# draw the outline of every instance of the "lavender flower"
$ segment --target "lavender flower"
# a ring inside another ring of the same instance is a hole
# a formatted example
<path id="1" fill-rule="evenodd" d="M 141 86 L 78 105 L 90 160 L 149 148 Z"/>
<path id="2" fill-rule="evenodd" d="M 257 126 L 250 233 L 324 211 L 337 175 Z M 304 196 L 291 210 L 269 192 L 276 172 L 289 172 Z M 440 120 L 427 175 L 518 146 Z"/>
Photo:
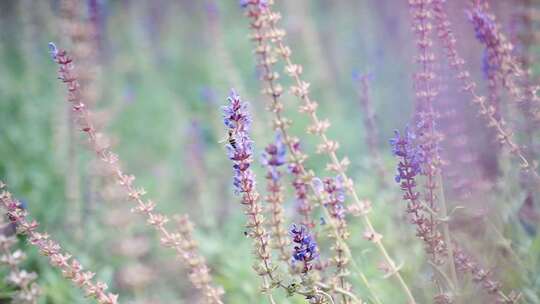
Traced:
<path id="1" fill-rule="evenodd" d="M 227 146 L 226 144 L 229 159 L 233 160 L 234 177 L 233 182 L 235 194 L 239 194 L 244 192 L 248 192 L 255 186 L 255 180 L 254 175 L 251 170 L 248 170 L 252 161 L 253 147 L 253 142 L 250 138 L 248 133 L 251 123 L 251 118 L 247 109 L 248 104 L 240 100 L 240 96 L 232 89 L 228 99 L 229 105 L 221 107 L 223 111 L 224 125 L 228 128 L 229 140 Z"/>
<path id="2" fill-rule="evenodd" d="M 421 201 L 420 194 L 416 189 L 417 184 L 416 179 L 417 175 L 422 173 L 422 167 L 428 163 L 425 156 L 425 150 L 421 147 L 415 144 L 416 137 L 415 133 L 406 128 L 403 137 L 396 129 L 395 137 L 390 140 L 392 146 L 393 154 L 400 159 L 397 169 L 398 173 L 395 178 L 396 182 L 400 184 L 400 188 L 404 192 L 403 199 L 408 202 L 406 211 L 411 217 L 411 223 L 416 224 L 416 236 L 424 241 L 427 254 L 433 255 L 432 261 L 437 264 L 442 264 L 441 257 L 446 254 L 446 244 L 442 238 L 441 234 L 437 229 L 437 223 L 431 217 Z"/>
<path id="3" fill-rule="evenodd" d="M 261 161 L 262 165 L 268 167 L 269 172 L 275 182 L 279 177 L 279 173 L 277 169 L 286 163 L 286 147 L 283 142 L 281 133 L 277 131 L 274 143 L 269 144 L 265 149 L 261 157 Z"/>
<path id="4" fill-rule="evenodd" d="M 421 173 L 421 167 L 425 159 L 423 151 L 419 148 L 415 146 L 414 142 L 416 138 L 416 135 L 406 127 L 403 138 L 397 129 L 395 132 L 395 137 L 389 140 L 392 147 L 392 152 L 394 156 L 400 157 L 403 160 L 399 162 L 395 179 L 396 183 L 401 183 L 403 179 L 409 182 L 413 181 L 417 175 Z"/>
<path id="5" fill-rule="evenodd" d="M 233 90 L 227 99 L 229 104 L 223 107 L 224 124 L 228 128 L 229 140 L 227 145 L 228 155 L 233 162 L 234 179 L 233 184 L 235 189 L 235 193 L 242 196 L 241 204 L 245 207 L 244 212 L 248 219 L 246 225 L 247 228 L 246 235 L 254 240 L 254 252 L 258 259 L 257 263 L 253 266 L 263 281 L 262 290 L 270 290 L 275 279 L 272 273 L 274 269 L 271 263 L 270 236 L 266 231 L 264 225 L 265 219 L 262 213 L 263 209 L 259 202 L 259 194 L 256 189 L 255 184 L 255 175 L 250 167 L 252 162 L 253 143 L 250 138 L 248 133 L 251 121 L 251 118 L 247 109 L 247 103 L 241 101 L 240 97 Z M 270 303 L 274 303 L 271 293 L 269 296 Z"/>
<path id="6" fill-rule="evenodd" d="M 324 204 L 325 207 L 328 208 L 330 215 L 335 218 L 341 220 L 345 218 L 345 213 L 346 211 L 344 207 L 345 197 L 345 187 L 344 182 L 341 176 L 338 176 L 334 178 L 325 178 L 323 182 L 324 191 L 328 194 L 328 200 Z"/>
<path id="7" fill-rule="evenodd" d="M 313 228 L 315 224 L 312 218 L 311 213 L 313 208 L 308 198 L 308 193 L 309 185 L 304 176 L 305 169 L 302 161 L 299 161 L 299 155 L 303 155 L 301 151 L 299 139 L 294 139 L 291 144 L 291 154 L 293 154 L 293 160 L 288 165 L 288 171 L 293 177 L 292 185 L 294 189 L 295 194 L 296 210 L 302 219 L 300 223 L 309 229 Z"/>
<path id="8" fill-rule="evenodd" d="M 205 103 L 206 104 L 212 105 L 216 104 L 216 93 L 212 87 L 208 86 L 204 86 L 199 89 L 199 94 L 201 101 Z"/>
<path id="9" fill-rule="evenodd" d="M 496 25 L 492 17 L 482 11 L 478 9 L 473 9 L 475 10 L 466 11 L 467 16 L 473 25 L 474 26 L 475 34 L 476 38 L 482 43 L 486 45 L 491 45 L 499 43 L 497 37 L 493 34 L 496 28 Z"/>
<path id="10" fill-rule="evenodd" d="M 417 201 L 420 195 L 415 189 L 416 185 L 416 176 L 421 173 L 421 166 L 424 161 L 423 153 L 421 149 L 415 146 L 414 142 L 417 136 L 407 127 L 405 129 L 404 136 L 401 136 L 398 130 L 395 130 L 395 137 L 389 140 L 390 142 L 394 156 L 400 158 L 397 169 L 397 174 L 395 177 L 395 181 L 400 184 L 401 188 L 405 193 L 404 199 L 410 201 L 410 204 L 415 206 L 409 210 L 415 213 L 420 206 L 418 205 Z"/>
<path id="11" fill-rule="evenodd" d="M 307 273 L 312 267 L 312 262 L 319 256 L 319 252 L 317 244 L 305 226 L 293 224 L 290 229 L 290 233 L 293 243 L 295 243 L 292 258 L 293 262 L 303 262 L 303 268 L 302 272 Z"/>

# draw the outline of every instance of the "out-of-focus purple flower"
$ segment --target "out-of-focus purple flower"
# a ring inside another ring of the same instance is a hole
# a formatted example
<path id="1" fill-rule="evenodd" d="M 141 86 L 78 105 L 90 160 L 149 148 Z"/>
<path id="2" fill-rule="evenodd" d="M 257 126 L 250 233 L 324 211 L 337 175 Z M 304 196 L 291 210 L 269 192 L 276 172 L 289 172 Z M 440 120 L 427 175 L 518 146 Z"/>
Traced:
<path id="1" fill-rule="evenodd" d="M 128 83 L 124 88 L 123 91 L 123 98 L 125 102 L 125 103 L 130 104 L 134 102 L 136 98 L 136 94 L 133 85 L 132 85 Z"/>
<path id="2" fill-rule="evenodd" d="M 417 139 L 416 134 L 406 128 L 403 136 L 397 131 L 395 131 L 395 137 L 389 141 L 392 146 L 393 154 L 399 158 L 399 163 L 397 169 L 398 173 L 395 178 L 400 187 L 403 192 L 403 198 L 407 203 L 406 212 L 411 216 L 411 223 L 416 224 L 416 236 L 425 242 L 426 251 L 429 255 L 433 255 L 432 259 L 436 263 L 442 263 L 441 256 L 444 256 L 446 249 L 446 245 L 441 233 L 436 229 L 437 223 L 429 216 L 420 200 L 420 193 L 416 189 L 417 185 L 416 178 L 418 174 L 424 174 L 421 168 L 429 166 L 432 164 L 427 158 L 426 153 L 432 153 L 428 151 L 434 151 L 433 148 L 426 148 L 421 145 L 416 143 Z M 426 172 L 431 169 L 423 170 Z"/>
<path id="3" fill-rule="evenodd" d="M 296 161 L 291 161 L 288 165 L 288 171 L 293 177 L 292 185 L 294 189 L 295 195 L 296 209 L 302 218 L 301 223 L 309 229 L 313 228 L 315 225 L 311 213 L 313 208 L 308 199 L 308 193 L 309 185 L 304 176 L 304 171 L 305 169 L 302 162 Z M 300 143 L 299 139 L 289 139 L 291 140 L 290 144 L 292 152 L 296 154 L 302 154 Z"/>
<path id="4" fill-rule="evenodd" d="M 54 43 L 53 42 L 49 42 L 48 44 L 49 52 L 51 56 L 51 57 L 55 61 L 58 54 L 58 49 Z"/>
<path id="5" fill-rule="evenodd" d="M 374 80 L 375 76 L 374 76 L 373 72 L 369 72 L 363 73 L 356 69 L 352 71 L 351 75 L 353 80 L 356 81 L 366 81 L 370 82 Z"/>
<path id="6" fill-rule="evenodd" d="M 466 13 L 474 28 L 476 38 L 482 43 L 486 45 L 491 45 L 496 44 L 498 40 L 495 34 L 494 36 L 496 25 L 492 17 L 487 14 L 479 9 L 474 9 L 472 10 L 467 10 Z"/>
<path id="7" fill-rule="evenodd" d="M 253 142 L 248 134 L 251 123 L 251 118 L 247 108 L 249 104 L 241 101 L 240 96 L 232 89 L 227 100 L 229 104 L 222 107 L 223 115 L 223 120 L 228 132 L 229 138 L 228 142 L 226 146 L 229 159 L 233 160 L 234 178 L 233 182 L 235 193 L 238 194 L 248 192 L 255 186 L 255 178 L 253 172 L 249 169 L 252 161 L 253 147 Z"/>
<path id="8" fill-rule="evenodd" d="M 213 105 L 216 103 L 216 94 L 214 90 L 211 87 L 207 86 L 203 86 L 199 91 L 199 95 L 202 101 L 208 104 Z"/>
<path id="9" fill-rule="evenodd" d="M 250 3 L 250 0 L 239 0 L 239 4 L 242 8 L 246 8 Z"/>
<path id="10" fill-rule="evenodd" d="M 328 199 L 324 204 L 328 209 L 331 216 L 337 219 L 344 219 L 346 211 L 344 207 L 345 197 L 345 185 L 342 178 L 339 174 L 336 178 L 325 178 L 323 182 L 324 191 L 328 194 Z"/>
<path id="11" fill-rule="evenodd" d="M 236 94 L 235 90 L 231 90 L 231 92 L 227 99 L 229 103 L 228 105 L 222 107 L 224 123 L 226 127 L 228 127 L 230 131 L 233 131 L 235 135 L 246 135 L 251 125 L 251 117 L 248 111 L 248 103 L 241 101 L 240 96 Z"/>
<path id="12" fill-rule="evenodd" d="M 298 262 L 303 262 L 303 268 L 302 272 L 307 273 L 312 267 L 312 262 L 319 256 L 319 252 L 318 247 L 316 242 L 309 232 L 305 226 L 293 224 L 291 227 L 290 232 L 291 237 L 294 244 L 292 259 L 293 263 Z"/>
<path id="13" fill-rule="evenodd" d="M 398 130 L 395 130 L 395 137 L 389 140 L 392 147 L 392 153 L 401 159 L 398 165 L 397 174 L 395 177 L 395 182 L 400 183 L 404 179 L 410 180 L 415 178 L 419 174 L 421 173 L 421 167 L 425 159 L 423 151 L 418 147 L 415 144 L 416 135 L 407 127 L 402 137 Z"/>
<path id="14" fill-rule="evenodd" d="M 267 167 L 269 172 L 271 175 L 273 180 L 276 181 L 279 179 L 280 175 L 278 168 L 286 163 L 286 152 L 287 150 L 283 142 L 281 133 L 277 131 L 274 143 L 269 144 L 265 149 L 261 156 L 261 161 L 262 165 Z"/>
<path id="15" fill-rule="evenodd" d="M 209 18 L 217 18 L 219 15 L 219 10 L 218 6 L 216 2 L 212 1 L 213 2 L 206 3 L 205 6 L 205 10 Z"/>
<path id="16" fill-rule="evenodd" d="M 239 0 L 239 5 L 243 8 L 247 8 L 250 4 L 255 5 L 257 5 L 259 9 L 263 9 L 268 7 L 268 1 L 266 0 Z"/>
<path id="17" fill-rule="evenodd" d="M 315 193 L 317 196 L 321 196 L 324 191 L 324 185 L 322 181 L 322 180 L 317 177 L 316 177 L 312 179 L 311 183 L 315 192 Z"/>

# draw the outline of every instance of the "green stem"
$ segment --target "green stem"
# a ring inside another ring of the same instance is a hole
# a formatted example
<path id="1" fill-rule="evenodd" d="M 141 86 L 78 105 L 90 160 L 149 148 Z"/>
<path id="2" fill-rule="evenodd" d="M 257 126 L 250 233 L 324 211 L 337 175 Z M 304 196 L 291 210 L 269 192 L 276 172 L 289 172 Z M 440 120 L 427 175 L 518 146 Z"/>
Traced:
<path id="1" fill-rule="evenodd" d="M 441 221 L 443 237 L 446 244 L 450 274 L 451 279 L 454 286 L 454 291 L 457 299 L 459 296 L 459 288 L 456 269 L 454 260 L 453 245 L 451 239 L 449 227 L 449 221 Z M 439 172 L 436 177 L 437 181 L 439 194 L 440 212 L 440 218 L 447 218 L 448 214 L 447 206 L 444 191 L 444 187 L 442 181 L 442 176 Z M 456 302 L 459 304 L 459 301 Z"/>

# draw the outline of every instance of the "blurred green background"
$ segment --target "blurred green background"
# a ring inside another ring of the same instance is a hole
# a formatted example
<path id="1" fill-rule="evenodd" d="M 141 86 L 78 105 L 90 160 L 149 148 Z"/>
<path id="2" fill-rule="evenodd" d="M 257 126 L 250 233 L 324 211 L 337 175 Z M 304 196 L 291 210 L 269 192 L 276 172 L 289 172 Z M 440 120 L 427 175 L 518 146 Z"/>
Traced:
<path id="1" fill-rule="evenodd" d="M 92 20 L 98 34 L 94 51 L 95 103 L 92 108 L 99 126 L 107 134 L 126 171 L 138 177 L 136 184 L 145 188 L 166 214 L 188 213 L 197 225 L 196 238 L 212 269 L 216 282 L 226 289 L 226 303 L 262 303 L 257 277 L 252 268 L 251 242 L 243 234 L 244 217 L 238 198 L 232 194 L 230 164 L 219 141 L 225 137 L 220 111 L 230 88 L 235 88 L 244 99 L 250 101 L 255 116 L 253 133 L 257 156 L 273 138 L 270 115 L 265 109 L 266 97 L 261 94 L 247 19 L 236 1 L 168 1 L 101 0 L 77 1 L 82 18 Z M 51 234 L 120 295 L 121 303 L 195 303 L 199 297 L 187 281 L 184 270 L 171 252 L 159 246 L 157 237 L 140 216 L 130 213 L 131 203 L 117 193 L 86 146 L 86 139 L 73 129 L 63 87 L 56 78 L 56 68 L 47 50 L 49 40 L 68 51 L 76 47 L 63 26 L 62 1 L 0 1 L 0 176 L 18 198 L 27 202 L 30 213 Z M 313 98 L 320 102 L 319 112 L 333 123 L 328 134 L 341 143 L 340 155 L 351 158 L 350 174 L 360 195 L 374 203 L 373 219 L 395 259 L 404 265 L 402 269 L 420 304 L 431 302 L 430 270 L 422 259 L 423 250 L 404 214 L 398 186 L 393 184 L 394 164 L 387 143 L 394 129 L 402 129 L 409 122 L 414 98 L 412 80 L 415 48 L 406 1 L 300 0 L 278 2 L 275 8 L 283 13 L 282 26 L 287 30 L 294 61 L 304 66 L 305 79 L 311 82 Z M 485 227 L 497 226 L 500 238 L 489 228 L 465 236 L 490 268 L 498 265 L 495 272 L 504 283 L 525 293 L 529 303 L 539 303 L 538 255 L 540 240 L 523 232 L 517 214 L 525 195 L 519 186 L 517 170 L 504 154 L 499 160 L 500 172 L 490 191 L 484 192 L 479 204 L 493 212 L 476 224 Z M 380 260 L 372 245 L 363 239 L 360 221 L 351 217 L 351 246 L 357 261 L 384 303 L 403 303 L 402 295 L 394 281 L 385 279 L 378 267 Z M 88 303 L 66 280 L 30 247 L 25 267 L 37 272 L 43 291 L 42 303 Z M 369 74 L 372 102 L 377 118 L 378 145 L 386 175 L 382 184 L 378 178 L 366 142 L 358 82 L 352 74 Z M 460 47 L 475 78 L 482 82 L 481 65 L 482 51 L 465 16 L 466 1 L 450 1 L 451 17 L 455 24 Z M 484 156 L 486 150 L 485 127 L 474 115 L 474 110 L 456 90 L 441 60 L 441 79 L 450 86 L 450 102 L 458 111 L 471 140 L 469 148 Z M 322 177 L 327 158 L 314 154 L 317 138 L 304 133 L 308 120 L 297 112 L 298 101 L 291 94 L 285 94 L 286 115 L 294 121 L 291 133 L 301 138 L 304 149 L 311 155 L 307 165 Z M 493 1 L 501 24 L 510 24 L 515 8 L 506 1 Z M 519 269 L 499 242 L 511 240 L 512 248 L 526 266 Z M 285 202 L 289 225 L 294 211 L 293 195 L 288 195 Z M 286 298 L 282 291 L 276 291 L 281 303 L 304 303 L 302 298 Z M 353 274 L 354 289 L 364 296 L 366 289 Z M 259 190 L 264 192 L 263 172 L 258 164 Z M 450 203 L 456 206 L 466 203 L 456 199 Z"/>

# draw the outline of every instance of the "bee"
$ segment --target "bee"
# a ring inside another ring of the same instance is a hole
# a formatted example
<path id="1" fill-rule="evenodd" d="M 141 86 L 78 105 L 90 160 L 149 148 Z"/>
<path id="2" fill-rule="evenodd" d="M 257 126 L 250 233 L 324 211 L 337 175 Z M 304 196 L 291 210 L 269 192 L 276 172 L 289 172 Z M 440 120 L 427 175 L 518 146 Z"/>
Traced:
<path id="1" fill-rule="evenodd" d="M 237 145 L 236 140 L 233 135 L 233 130 L 229 130 L 228 133 L 227 137 L 220 141 L 218 142 L 221 143 L 227 142 L 234 148 L 232 149 L 237 149 Z"/>
<path id="2" fill-rule="evenodd" d="M 290 284 L 286 287 L 286 289 L 288 296 L 290 296 L 294 295 L 296 291 L 297 291 L 300 286 L 296 283 L 294 282 Z"/>

